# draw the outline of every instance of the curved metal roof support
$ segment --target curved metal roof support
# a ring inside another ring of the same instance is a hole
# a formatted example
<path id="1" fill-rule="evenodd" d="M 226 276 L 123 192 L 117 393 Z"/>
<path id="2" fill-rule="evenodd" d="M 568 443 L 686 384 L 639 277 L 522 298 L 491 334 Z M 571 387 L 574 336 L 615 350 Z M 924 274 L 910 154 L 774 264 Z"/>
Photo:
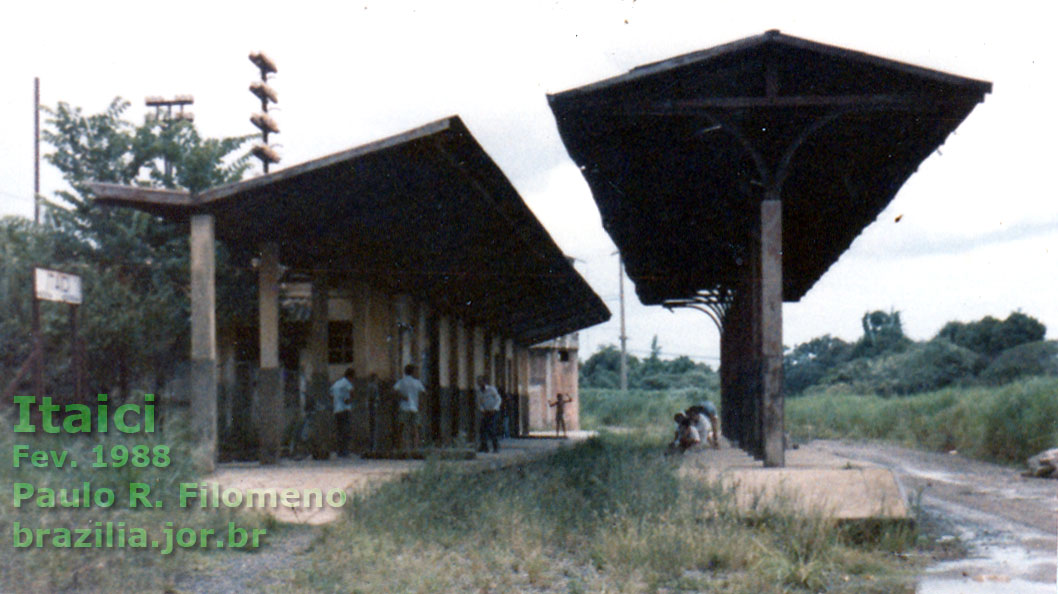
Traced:
<path id="1" fill-rule="evenodd" d="M 663 306 L 670 310 L 680 307 L 692 309 L 705 313 L 715 325 L 718 331 L 722 335 L 724 331 L 724 320 L 734 298 L 734 292 L 724 287 L 720 287 L 712 290 L 701 290 L 693 297 L 685 299 L 676 299 L 664 301 Z"/>

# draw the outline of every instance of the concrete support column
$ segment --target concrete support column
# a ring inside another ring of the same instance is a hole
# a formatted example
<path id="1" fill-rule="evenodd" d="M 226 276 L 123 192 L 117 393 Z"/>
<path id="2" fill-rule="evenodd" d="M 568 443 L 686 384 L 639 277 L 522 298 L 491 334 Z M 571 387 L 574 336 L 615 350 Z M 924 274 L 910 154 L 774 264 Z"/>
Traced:
<path id="1" fill-rule="evenodd" d="M 217 355 L 216 332 L 215 243 L 214 217 L 209 214 L 198 214 L 190 216 L 191 320 L 191 358 L 190 381 L 191 426 L 192 438 L 196 444 L 193 456 L 195 466 L 203 472 L 212 472 L 215 466 L 217 450 Z"/>
<path id="2" fill-rule="evenodd" d="M 318 274 L 312 279 L 311 296 L 311 308 L 307 349 L 310 371 L 308 385 L 308 399 L 311 403 L 310 410 L 320 409 L 333 410 L 329 394 L 330 381 L 328 366 L 328 287 L 326 275 Z"/>
<path id="3" fill-rule="evenodd" d="M 764 459 L 762 413 L 764 395 L 762 383 L 763 366 L 762 362 L 763 342 L 762 309 L 762 245 L 760 241 L 760 209 L 755 220 L 756 240 L 750 243 L 750 262 L 744 295 L 745 317 L 744 324 L 746 341 L 739 346 L 742 351 L 743 370 L 739 382 L 744 389 L 743 414 L 745 419 L 743 424 L 744 448 L 758 460 Z"/>
<path id="4" fill-rule="evenodd" d="M 278 462 L 280 445 L 285 419 L 282 395 L 281 372 L 279 362 L 279 249 L 276 243 L 266 243 L 261 246 L 261 254 L 258 272 L 260 370 L 258 376 L 258 433 L 260 440 L 259 460 L 263 464 L 273 464 Z"/>
<path id="5" fill-rule="evenodd" d="M 741 448 L 754 455 L 757 451 L 755 432 L 756 428 L 757 393 L 755 389 L 757 378 L 756 356 L 754 352 L 751 319 L 751 297 L 752 282 L 745 278 L 725 318 L 724 330 L 721 340 L 721 366 L 722 428 L 728 438 L 736 441 Z"/>
<path id="6" fill-rule="evenodd" d="M 458 428 L 456 432 L 460 431 L 468 438 L 472 435 L 473 409 L 472 395 L 471 358 L 470 336 L 465 325 L 462 320 L 457 320 L 455 326 L 455 363 L 456 367 L 455 374 L 456 379 L 455 386 L 459 395 L 456 406 L 458 410 Z"/>
<path id="7" fill-rule="evenodd" d="M 470 402 L 470 406 L 472 414 L 471 421 L 472 437 L 471 439 L 472 443 L 476 443 L 478 436 L 478 431 L 480 419 L 480 413 L 473 395 L 473 390 L 477 388 L 477 378 L 481 376 L 485 376 L 488 382 L 488 374 L 486 340 L 484 329 L 479 326 L 474 326 L 472 337 L 472 388 Z"/>
<path id="8" fill-rule="evenodd" d="M 437 442 L 441 438 L 440 419 L 440 404 L 438 354 L 439 345 L 438 340 L 438 318 L 425 303 L 421 303 L 419 309 L 419 320 L 417 326 L 417 341 L 419 345 L 419 351 L 418 366 L 421 371 L 421 377 L 426 389 L 419 407 L 422 430 L 421 434 L 424 442 Z"/>
<path id="9" fill-rule="evenodd" d="M 413 317 L 411 313 L 412 306 L 410 297 L 406 295 L 397 295 L 394 302 L 398 341 L 398 358 L 395 373 L 397 378 L 402 377 L 404 368 L 407 364 L 415 362 L 413 348 L 415 337 L 415 328 L 413 328 Z"/>
<path id="10" fill-rule="evenodd" d="M 515 346 L 515 358 L 518 381 L 518 389 L 521 396 L 521 401 L 522 405 L 520 419 L 520 431 L 522 435 L 529 436 L 530 426 L 530 365 L 529 352 L 527 348 L 523 346 Z"/>
<path id="11" fill-rule="evenodd" d="M 782 203 L 776 199 L 767 199 L 761 203 L 761 296 L 760 300 L 762 417 L 764 466 L 769 467 L 784 467 L 784 412 L 782 388 Z"/>
<path id="12" fill-rule="evenodd" d="M 452 346 L 451 325 L 449 316 L 438 316 L 435 323 L 436 329 L 436 388 L 438 397 L 437 408 L 437 434 L 435 438 L 446 444 L 450 443 L 453 433 L 454 391 L 452 387 L 452 364 L 451 360 Z"/>
<path id="13" fill-rule="evenodd" d="M 502 355 L 504 363 L 504 372 L 510 408 L 508 415 L 509 430 L 512 437 L 520 436 L 522 400 L 518 387 L 514 362 L 514 347 L 512 339 L 507 338 L 502 341 Z"/>
<path id="14" fill-rule="evenodd" d="M 502 339 L 500 335 L 496 334 L 490 334 L 487 344 L 487 359 L 491 374 L 490 382 L 497 386 L 501 392 L 506 390 L 504 371 L 504 367 L 502 364 L 501 351 Z"/>

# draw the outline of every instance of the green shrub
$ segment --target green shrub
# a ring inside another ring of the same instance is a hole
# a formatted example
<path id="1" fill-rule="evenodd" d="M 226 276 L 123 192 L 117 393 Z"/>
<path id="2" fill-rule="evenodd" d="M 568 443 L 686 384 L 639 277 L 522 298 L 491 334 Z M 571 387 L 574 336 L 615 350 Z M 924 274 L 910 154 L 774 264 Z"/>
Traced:
<path id="1" fill-rule="evenodd" d="M 845 385 L 855 392 L 885 395 L 904 395 L 935 390 L 951 385 L 961 385 L 971 382 L 983 365 L 983 359 L 974 352 L 954 344 L 942 337 L 926 343 L 911 344 L 902 351 L 872 358 L 862 358 L 854 359 L 831 370 L 819 381 L 823 385 Z"/>
<path id="2" fill-rule="evenodd" d="M 940 451 L 955 450 L 972 457 L 1012 464 L 1023 464 L 1026 458 L 1048 448 L 1058 447 L 1058 378 L 1036 378 L 1014 382 L 999 388 L 950 388 L 899 398 L 885 398 L 875 395 L 864 395 L 832 389 L 789 400 L 786 407 L 787 428 L 798 439 L 823 438 L 863 438 L 886 439 L 916 447 Z"/>
<path id="3" fill-rule="evenodd" d="M 1039 375 L 1058 376 L 1058 341 L 1040 341 L 1019 345 L 1002 351 L 980 374 L 982 381 L 992 385 L 999 385 L 1024 377 Z"/>
<path id="4" fill-rule="evenodd" d="M 1023 462 L 1029 457 L 1049 448 L 1058 447 L 1058 380 L 1039 378 L 1013 383 L 1000 388 L 985 405 L 987 414 L 983 423 L 984 434 L 981 446 L 987 458 L 1009 461 Z"/>

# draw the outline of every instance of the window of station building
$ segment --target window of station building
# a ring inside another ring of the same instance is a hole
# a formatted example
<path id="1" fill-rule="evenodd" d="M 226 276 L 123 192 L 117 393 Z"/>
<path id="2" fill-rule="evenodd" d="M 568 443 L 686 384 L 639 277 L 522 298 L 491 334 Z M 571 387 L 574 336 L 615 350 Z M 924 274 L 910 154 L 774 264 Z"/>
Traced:
<path id="1" fill-rule="evenodd" d="M 353 329 L 352 322 L 348 321 L 330 321 L 328 324 L 328 363 L 335 364 L 351 363 L 353 360 L 353 340 L 352 333 Z"/>
<path id="2" fill-rule="evenodd" d="M 560 362 L 568 362 L 570 359 L 570 354 L 568 350 L 559 350 L 558 355 Z"/>

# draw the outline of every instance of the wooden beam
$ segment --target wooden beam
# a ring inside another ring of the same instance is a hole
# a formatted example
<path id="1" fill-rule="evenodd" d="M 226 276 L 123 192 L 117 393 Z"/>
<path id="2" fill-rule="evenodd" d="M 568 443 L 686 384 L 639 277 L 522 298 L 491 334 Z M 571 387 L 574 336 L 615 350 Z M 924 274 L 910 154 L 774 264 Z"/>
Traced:
<path id="1" fill-rule="evenodd" d="M 94 182 L 87 185 L 94 195 L 94 199 L 101 202 L 133 206 L 141 206 L 145 205 L 190 208 L 194 206 L 191 195 L 188 191 L 154 189 L 118 184 Z"/>
<path id="2" fill-rule="evenodd" d="M 722 109 L 834 107 L 929 111 L 955 106 L 974 106 L 978 101 L 972 98 L 939 98 L 934 96 L 903 94 L 878 94 L 874 95 L 812 95 L 709 97 L 677 100 L 665 100 L 639 104 L 617 105 L 610 102 L 577 106 L 577 110 L 608 112 L 616 116 L 665 116 L 696 115 L 704 111 Z"/>

